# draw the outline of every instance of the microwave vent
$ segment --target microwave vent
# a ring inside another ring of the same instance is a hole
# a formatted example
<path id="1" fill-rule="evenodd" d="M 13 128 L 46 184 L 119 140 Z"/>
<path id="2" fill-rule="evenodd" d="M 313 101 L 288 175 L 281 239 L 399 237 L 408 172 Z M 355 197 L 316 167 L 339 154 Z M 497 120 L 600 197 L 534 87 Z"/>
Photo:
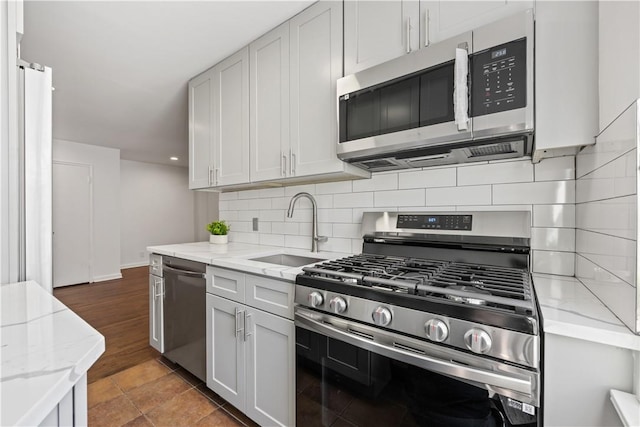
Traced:
<path id="1" fill-rule="evenodd" d="M 368 169 L 374 169 L 383 168 L 394 167 L 397 165 L 396 164 L 386 159 L 375 159 L 377 160 L 372 160 L 364 161 L 360 162 L 360 165 L 367 168 Z"/>
<path id="2" fill-rule="evenodd" d="M 500 143 L 475 147 L 470 147 L 469 151 L 471 155 L 470 157 L 480 157 L 507 154 L 516 152 L 512 147 L 511 142 L 504 142 Z"/>

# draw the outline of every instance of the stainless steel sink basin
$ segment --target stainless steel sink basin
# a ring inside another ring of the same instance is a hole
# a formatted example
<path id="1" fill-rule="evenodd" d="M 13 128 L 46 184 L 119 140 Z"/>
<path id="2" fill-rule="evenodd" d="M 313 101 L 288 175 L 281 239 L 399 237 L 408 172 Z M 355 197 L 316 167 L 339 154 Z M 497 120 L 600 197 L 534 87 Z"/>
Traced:
<path id="1" fill-rule="evenodd" d="M 262 262 L 293 267 L 298 267 L 319 262 L 325 261 L 327 259 L 285 254 L 276 254 L 257 258 L 251 258 L 250 260 Z"/>

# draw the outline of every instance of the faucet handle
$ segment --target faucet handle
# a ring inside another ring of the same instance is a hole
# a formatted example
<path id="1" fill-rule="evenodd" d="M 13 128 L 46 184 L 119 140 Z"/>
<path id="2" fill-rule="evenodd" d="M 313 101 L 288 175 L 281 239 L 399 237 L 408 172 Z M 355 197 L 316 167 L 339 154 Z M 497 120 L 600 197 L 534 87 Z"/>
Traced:
<path id="1" fill-rule="evenodd" d="M 328 237 L 326 236 L 319 236 L 315 238 L 316 241 L 320 243 L 326 242 L 328 241 Z"/>

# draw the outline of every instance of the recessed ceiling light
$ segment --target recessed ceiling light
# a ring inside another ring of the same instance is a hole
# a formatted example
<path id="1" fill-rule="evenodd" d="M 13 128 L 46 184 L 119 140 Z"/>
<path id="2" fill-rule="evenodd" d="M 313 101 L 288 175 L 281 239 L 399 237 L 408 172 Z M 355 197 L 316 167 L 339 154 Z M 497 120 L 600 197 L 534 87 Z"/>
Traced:
<path id="1" fill-rule="evenodd" d="M 178 161 L 179 159 L 178 157 L 172 156 L 174 157 L 170 157 L 170 160 L 174 161 Z"/>

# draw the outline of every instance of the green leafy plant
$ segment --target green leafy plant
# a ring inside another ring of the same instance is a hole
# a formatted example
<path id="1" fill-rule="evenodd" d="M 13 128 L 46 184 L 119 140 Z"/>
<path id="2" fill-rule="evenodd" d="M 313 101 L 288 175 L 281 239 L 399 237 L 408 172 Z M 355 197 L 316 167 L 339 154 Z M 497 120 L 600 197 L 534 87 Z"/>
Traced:
<path id="1" fill-rule="evenodd" d="M 207 230 L 213 235 L 227 235 L 228 231 L 230 227 L 226 224 L 224 220 L 219 220 L 221 221 L 214 221 L 211 223 L 207 225 Z"/>

